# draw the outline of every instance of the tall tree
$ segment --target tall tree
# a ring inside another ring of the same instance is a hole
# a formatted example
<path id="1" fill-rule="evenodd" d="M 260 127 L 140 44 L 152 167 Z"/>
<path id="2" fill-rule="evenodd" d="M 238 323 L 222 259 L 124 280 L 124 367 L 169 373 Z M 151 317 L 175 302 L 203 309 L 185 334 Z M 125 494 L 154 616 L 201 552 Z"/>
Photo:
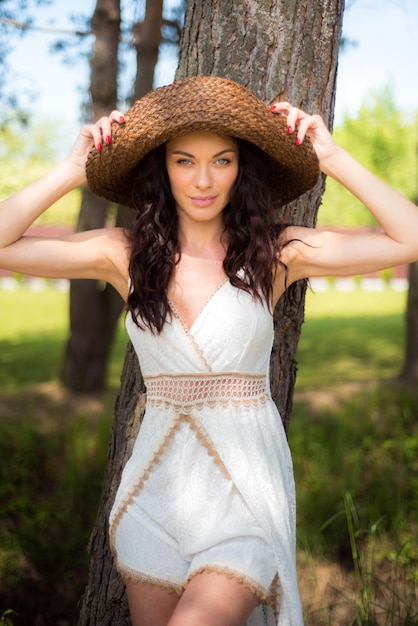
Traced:
<path id="1" fill-rule="evenodd" d="M 344 6 L 344 0 L 318 0 L 308 3 L 303 0 L 250 0 L 219 3 L 215 0 L 188 0 L 177 77 L 200 74 L 211 74 L 231 78 L 247 86 L 266 102 L 284 98 L 312 112 L 321 112 L 328 125 L 332 125 L 335 94 L 337 62 Z M 122 582 L 114 568 L 108 541 L 108 517 L 122 469 L 129 455 L 139 426 L 145 403 L 144 386 L 132 345 L 128 345 L 122 377 L 122 384 L 116 407 L 115 421 L 104 482 L 102 499 L 90 546 L 91 559 L 89 580 L 80 615 L 79 625 L 96 624 L 103 626 L 117 623 L 122 626 L 130 624 Z M 274 395 L 286 426 L 289 422 L 296 371 L 296 352 L 304 311 L 305 283 L 296 286 L 293 299 L 283 298 L 275 314 L 276 335 L 272 358 L 272 384 Z M 311 193 L 286 208 L 281 219 L 291 222 L 313 226 L 323 188 L 323 179 Z"/>
<path id="2" fill-rule="evenodd" d="M 154 80 L 155 68 L 157 64 L 162 36 L 161 30 L 163 23 L 163 0 L 148 0 L 146 4 L 145 16 L 142 22 L 135 23 L 132 28 L 133 36 L 133 43 L 135 47 L 137 56 L 137 70 L 133 101 L 135 101 L 140 98 L 152 89 Z"/>
<path id="3" fill-rule="evenodd" d="M 117 321 L 123 306 L 121 299 L 111 285 L 102 286 L 97 281 L 73 280 L 70 287 L 70 334 L 67 344 L 62 374 L 62 382 L 72 389 L 86 391 L 102 389 L 105 377 L 107 357 L 112 341 Z M 97 0 L 92 20 L 92 28 L 95 35 L 95 43 L 91 63 L 91 83 L 90 87 L 92 116 L 95 121 L 116 108 L 117 97 L 118 51 L 120 36 L 120 0 Z M 84 186 L 82 192 L 82 200 L 77 225 L 77 231 L 81 231 L 104 227 L 109 209 L 109 202 L 92 194 L 88 187 Z"/>

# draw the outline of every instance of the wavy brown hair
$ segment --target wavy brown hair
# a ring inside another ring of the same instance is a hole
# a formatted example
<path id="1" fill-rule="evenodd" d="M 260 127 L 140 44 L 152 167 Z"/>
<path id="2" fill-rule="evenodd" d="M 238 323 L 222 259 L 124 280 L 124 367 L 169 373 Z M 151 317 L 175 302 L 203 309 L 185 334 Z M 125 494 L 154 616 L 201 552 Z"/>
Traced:
<path id="1" fill-rule="evenodd" d="M 165 144 L 149 153 L 137 166 L 136 181 L 131 191 L 131 206 L 137 211 L 136 219 L 128 232 L 131 248 L 129 271 L 131 286 L 127 304 L 135 322 L 141 328 L 148 327 L 152 332 L 160 333 L 166 321 L 170 319 L 172 314 L 168 300 L 167 291 L 175 267 L 182 255 L 178 237 L 178 220 L 175 203 L 171 190 L 165 163 Z M 239 153 L 239 167 L 237 177 L 231 189 L 229 202 L 223 213 L 226 238 L 228 242 L 223 268 L 232 285 L 250 293 L 256 299 L 270 303 L 274 273 L 280 262 L 280 252 L 287 243 L 279 244 L 279 236 L 286 225 L 273 223 L 274 208 L 269 185 L 271 166 L 270 157 L 251 143 L 238 139 Z"/>

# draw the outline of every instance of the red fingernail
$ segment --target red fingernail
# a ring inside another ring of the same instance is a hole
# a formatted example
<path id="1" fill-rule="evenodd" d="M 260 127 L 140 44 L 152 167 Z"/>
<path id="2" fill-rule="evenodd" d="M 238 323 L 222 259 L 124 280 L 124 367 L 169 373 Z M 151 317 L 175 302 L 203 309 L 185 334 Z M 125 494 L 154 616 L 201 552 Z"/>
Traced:
<path id="1" fill-rule="evenodd" d="M 109 135 L 105 137 L 105 140 L 106 144 L 110 144 L 111 140 L 111 138 Z"/>
<path id="2" fill-rule="evenodd" d="M 289 125 L 287 128 L 287 131 L 290 135 L 293 131 L 293 127 Z"/>
<path id="3" fill-rule="evenodd" d="M 97 149 L 99 152 L 102 151 L 102 144 L 100 143 L 97 145 Z"/>
<path id="4" fill-rule="evenodd" d="M 298 138 L 296 138 L 296 145 L 298 145 L 298 146 L 302 143 L 300 139 Z"/>
<path id="5" fill-rule="evenodd" d="M 274 111 L 276 109 L 276 105 L 274 104 L 269 107 L 271 111 Z"/>
<path id="6" fill-rule="evenodd" d="M 125 121 L 125 120 L 124 116 L 120 116 L 119 121 L 121 122 L 119 123 L 124 123 Z"/>

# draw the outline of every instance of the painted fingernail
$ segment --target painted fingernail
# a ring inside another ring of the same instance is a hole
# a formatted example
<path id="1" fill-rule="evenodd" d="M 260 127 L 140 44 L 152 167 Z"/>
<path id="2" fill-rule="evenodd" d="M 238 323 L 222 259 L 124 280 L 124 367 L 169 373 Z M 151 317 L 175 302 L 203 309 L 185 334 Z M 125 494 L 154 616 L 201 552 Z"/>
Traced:
<path id="1" fill-rule="evenodd" d="M 100 142 L 97 146 L 97 149 L 100 153 L 102 150 L 102 145 Z"/>
<path id="2" fill-rule="evenodd" d="M 287 131 L 290 135 L 293 131 L 293 127 L 289 125 L 287 128 Z"/>
<path id="3" fill-rule="evenodd" d="M 302 142 L 301 141 L 299 138 L 296 138 L 296 144 L 297 146 L 301 145 Z"/>
<path id="4" fill-rule="evenodd" d="M 124 123 L 125 121 L 125 120 L 124 116 L 120 116 L 119 121 L 121 122 L 119 123 Z"/>
<path id="5" fill-rule="evenodd" d="M 276 104 L 273 104 L 269 107 L 271 111 L 277 110 L 276 109 Z"/>
<path id="6" fill-rule="evenodd" d="M 105 137 L 105 142 L 106 144 L 110 144 L 111 140 L 111 138 L 109 135 Z"/>

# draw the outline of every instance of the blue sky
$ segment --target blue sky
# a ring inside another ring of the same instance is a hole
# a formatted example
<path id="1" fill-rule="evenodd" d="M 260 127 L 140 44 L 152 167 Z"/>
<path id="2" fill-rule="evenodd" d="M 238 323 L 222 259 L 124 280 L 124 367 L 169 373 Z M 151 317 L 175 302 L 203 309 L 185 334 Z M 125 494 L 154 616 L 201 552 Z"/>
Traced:
<path id="1" fill-rule="evenodd" d="M 340 122 L 344 111 L 354 114 L 364 99 L 371 91 L 375 91 L 390 83 L 393 87 L 397 105 L 406 112 L 418 111 L 418 78 L 416 67 L 418 60 L 418 3 L 414 0 L 348 0 L 344 20 L 344 33 L 348 38 L 357 42 L 356 48 L 351 46 L 340 56 L 337 88 L 336 123 Z M 44 33 L 30 33 L 22 38 L 14 38 L 14 50 L 9 60 L 17 83 L 23 87 L 28 86 L 39 91 L 39 96 L 31 101 L 31 107 L 38 117 L 62 121 L 68 128 L 68 141 L 70 146 L 78 129 L 80 94 L 77 87 L 86 85 L 85 66 L 81 63 L 72 67 L 63 65 L 59 56 L 50 54 L 49 46 L 55 36 Z M 96 0 L 71 0 L 70 4 L 56 0 L 51 7 L 37 9 L 36 22 L 41 26 L 53 23 L 57 27 L 69 28 L 68 14 L 82 12 L 91 16 Z M 174 63 L 168 63 L 159 68 L 158 83 L 171 82 L 175 67 Z"/>

